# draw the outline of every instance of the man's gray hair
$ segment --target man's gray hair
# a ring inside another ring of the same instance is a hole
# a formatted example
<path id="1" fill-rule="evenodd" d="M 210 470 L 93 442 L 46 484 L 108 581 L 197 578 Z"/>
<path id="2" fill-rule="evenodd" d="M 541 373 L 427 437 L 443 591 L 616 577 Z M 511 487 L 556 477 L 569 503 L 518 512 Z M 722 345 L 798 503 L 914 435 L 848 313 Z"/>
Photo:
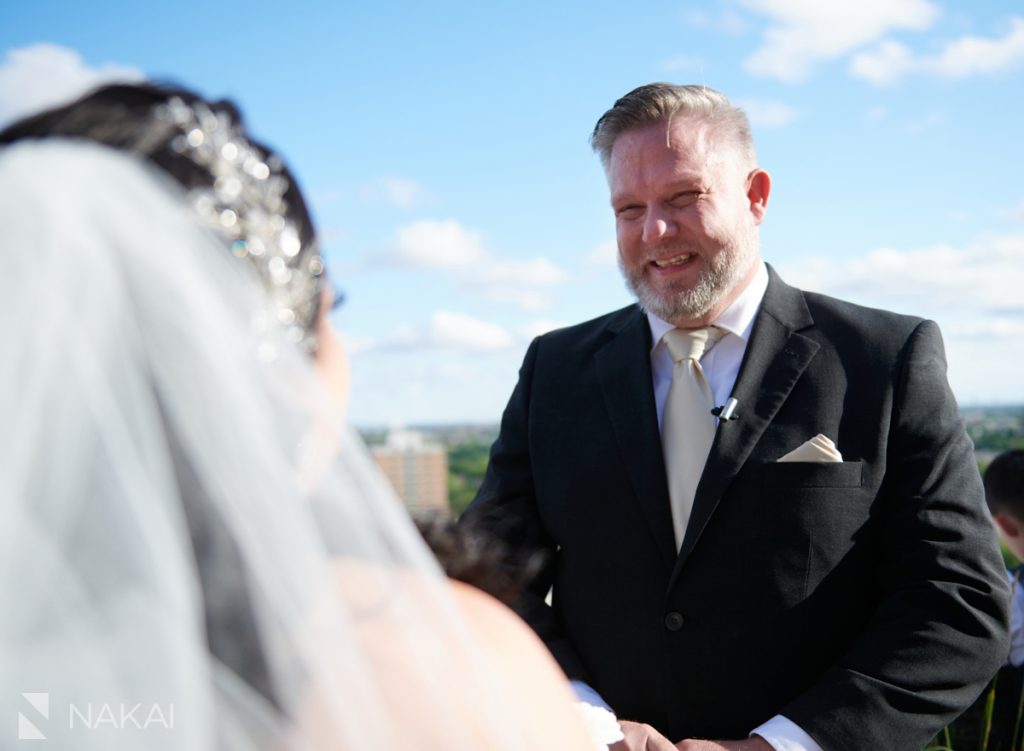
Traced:
<path id="1" fill-rule="evenodd" d="M 614 142 L 626 131 L 660 123 L 671 123 L 676 117 L 691 118 L 708 123 L 718 137 L 738 147 L 741 154 L 752 162 L 756 160 L 752 136 L 748 119 L 743 110 L 733 105 L 722 93 L 702 85 L 679 85 L 664 83 L 651 83 L 637 88 L 616 101 L 613 107 L 603 114 L 596 124 L 590 139 L 591 146 L 599 155 L 604 168 L 608 169 Z"/>

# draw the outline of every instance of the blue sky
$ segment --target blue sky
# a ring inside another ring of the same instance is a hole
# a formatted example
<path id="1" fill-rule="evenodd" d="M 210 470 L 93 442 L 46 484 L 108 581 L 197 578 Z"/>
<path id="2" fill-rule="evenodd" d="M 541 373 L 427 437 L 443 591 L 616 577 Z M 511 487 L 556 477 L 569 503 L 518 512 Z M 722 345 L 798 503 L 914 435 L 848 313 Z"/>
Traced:
<path id="1" fill-rule="evenodd" d="M 349 346 L 355 375 L 351 418 L 362 426 L 498 420 L 530 337 L 550 328 L 582 321 L 631 302 L 614 263 L 614 230 L 603 173 L 586 140 L 597 117 L 622 93 L 653 80 L 708 84 L 723 91 L 750 113 L 761 163 L 773 176 L 773 192 L 762 236 L 762 254 L 789 282 L 867 304 L 935 318 L 944 329 L 954 390 L 964 405 L 1024 403 L 1024 11 L 1019 2 L 724 0 L 709 2 L 468 3 L 206 3 L 68 2 L 16 0 L 6 4 L 0 34 L 0 122 L 78 93 L 100 79 L 145 76 L 186 84 L 209 96 L 235 98 L 256 134 L 279 149 L 295 170 L 315 210 L 329 264 L 349 299 L 335 319 Z"/>

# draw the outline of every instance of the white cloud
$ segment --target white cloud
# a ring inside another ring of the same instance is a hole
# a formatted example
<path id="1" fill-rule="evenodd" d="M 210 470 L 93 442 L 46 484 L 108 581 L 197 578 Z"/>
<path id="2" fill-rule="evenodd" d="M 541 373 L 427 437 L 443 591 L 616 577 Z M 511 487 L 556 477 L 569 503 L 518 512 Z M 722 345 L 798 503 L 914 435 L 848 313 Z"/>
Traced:
<path id="1" fill-rule="evenodd" d="M 932 318 L 940 324 L 945 341 L 951 386 L 961 404 L 1020 403 L 1023 393 L 1020 376 L 1024 355 L 1024 297 L 1019 293 L 1024 286 L 1024 234 L 982 237 L 963 249 L 944 245 L 910 250 L 887 248 L 875 250 L 858 259 L 840 260 L 822 258 L 803 260 L 780 268 L 783 278 L 804 288 L 824 292 L 860 303 Z"/>
<path id="2" fill-rule="evenodd" d="M 536 319 L 520 326 L 512 331 L 496 323 L 463 313 L 446 310 L 437 310 L 431 314 L 428 322 L 418 326 L 402 326 L 382 337 L 355 337 L 347 333 L 344 338 L 346 351 L 356 356 L 372 353 L 400 353 L 435 351 L 473 355 L 483 355 L 512 352 L 524 348 L 534 338 L 545 333 L 569 325 L 566 321 L 551 319 Z M 466 362 L 455 366 L 463 373 L 468 372 Z"/>
<path id="3" fill-rule="evenodd" d="M 101 84 L 119 81 L 137 81 L 146 78 L 137 68 L 108 64 L 95 68 L 87 65 L 77 51 L 53 44 L 41 43 L 17 49 L 8 50 L 5 59 L 0 65 L 0 124 L 7 123 L 32 113 L 73 100 Z"/>
<path id="4" fill-rule="evenodd" d="M 375 349 L 378 343 L 371 337 L 355 335 L 348 331 L 339 329 L 337 333 L 340 337 L 342 341 L 345 353 L 349 355 L 357 355 L 363 352 Z"/>
<path id="5" fill-rule="evenodd" d="M 376 203 L 383 202 L 407 211 L 418 207 L 430 201 L 432 197 L 422 186 L 413 179 L 395 176 L 386 176 L 378 179 L 360 190 L 360 196 L 363 200 Z"/>
<path id="6" fill-rule="evenodd" d="M 947 328 L 947 333 L 952 337 L 981 341 L 1008 340 L 1018 344 L 1024 340 L 1024 317 L 1018 318 L 997 316 L 988 318 L 983 329 L 979 330 L 976 321 L 963 320 Z"/>
<path id="7" fill-rule="evenodd" d="M 392 356 L 367 356 L 353 359 L 353 392 L 355 396 L 351 403 L 350 416 L 354 424 L 364 426 L 410 425 L 448 423 L 469 423 L 492 424 L 498 420 L 514 386 L 524 346 L 504 351 L 481 354 L 447 351 L 432 357 L 419 353 L 396 353 Z"/>
<path id="8" fill-rule="evenodd" d="M 494 260 L 485 264 L 473 273 L 473 281 L 485 286 L 506 285 L 550 286 L 562 283 L 567 279 L 567 274 L 545 257 L 527 260 Z"/>
<path id="9" fill-rule="evenodd" d="M 436 370 L 437 375 L 447 381 L 453 381 L 471 382 L 477 374 L 477 372 L 463 363 L 456 363 L 444 361 L 437 365 Z"/>
<path id="10" fill-rule="evenodd" d="M 525 311 L 540 311 L 550 308 L 552 304 L 551 296 L 543 292 L 512 286 L 479 287 L 475 290 L 480 297 L 491 302 L 513 305 Z"/>
<path id="11" fill-rule="evenodd" d="M 431 344 L 427 335 L 426 331 L 419 331 L 414 327 L 406 325 L 399 327 L 386 335 L 377 337 L 369 336 L 347 336 L 345 342 L 346 349 L 351 355 L 356 356 L 371 352 L 388 351 L 405 351 L 429 349 Z"/>
<path id="12" fill-rule="evenodd" d="M 988 38 L 968 36 L 947 43 L 938 55 L 916 55 L 906 46 L 890 40 L 880 42 L 874 49 L 854 55 L 849 68 L 851 75 L 878 86 L 891 85 L 908 75 L 917 74 L 931 75 L 953 80 L 1008 71 L 1024 62 L 1024 18 L 1011 18 L 1009 31 L 1002 38 Z"/>
<path id="13" fill-rule="evenodd" d="M 463 314 L 446 311 L 436 311 L 432 317 L 430 330 L 431 340 L 438 347 L 487 352 L 506 349 L 514 346 L 515 340 L 505 329 L 496 324 Z"/>
<path id="14" fill-rule="evenodd" d="M 873 106 L 865 114 L 865 118 L 870 121 L 880 121 L 886 118 L 888 113 L 885 107 L 879 106 Z"/>
<path id="15" fill-rule="evenodd" d="M 586 254 L 584 260 L 588 265 L 601 267 L 612 266 L 616 266 L 618 262 L 618 253 L 617 242 L 614 240 L 609 240 L 598 245 Z"/>
<path id="16" fill-rule="evenodd" d="M 454 219 L 441 221 L 431 220 L 418 221 L 399 229 L 396 236 L 396 251 L 392 259 L 400 264 L 417 268 L 436 269 L 450 273 L 463 287 L 487 300 L 513 304 L 525 310 L 540 310 L 550 306 L 550 300 L 545 291 L 566 281 L 568 277 L 566 272 L 546 258 L 518 259 L 501 258 L 485 248 L 480 234 L 467 229 Z"/>
<path id="17" fill-rule="evenodd" d="M 915 66 L 916 62 L 909 48 L 902 44 L 889 40 L 883 40 L 873 50 L 854 55 L 849 64 L 849 71 L 852 76 L 880 86 L 891 84 L 904 75 Z"/>
<path id="18" fill-rule="evenodd" d="M 816 65 L 842 56 L 880 39 L 893 29 L 921 31 L 930 27 L 939 14 L 937 6 L 928 0 L 862 0 L 856 3 L 836 3 L 817 0 L 741 0 L 741 5 L 753 12 L 770 17 L 772 22 L 764 32 L 762 46 L 744 61 L 744 67 L 750 73 L 791 83 L 801 82 L 808 77 Z"/>
<path id="19" fill-rule="evenodd" d="M 422 268 L 445 268 L 464 267 L 483 261 L 485 254 L 482 246 L 480 234 L 466 229 L 457 221 L 449 219 L 444 221 L 426 220 L 418 221 L 397 230 L 397 259 L 400 263 Z"/>
<path id="20" fill-rule="evenodd" d="M 486 353 L 507 350 L 517 345 L 521 340 L 499 325 L 466 314 L 439 309 L 432 314 L 428 323 L 420 327 L 403 326 L 383 337 L 346 338 L 347 350 L 356 355 L 372 352 L 389 351 L 403 352 L 429 350 L 441 350 L 471 353 Z"/>
<path id="21" fill-rule="evenodd" d="M 798 286 L 824 292 L 866 304 L 931 316 L 982 313 L 990 316 L 1024 316 L 1024 297 L 1019 293 L 1024 287 L 1024 233 L 982 237 L 964 249 L 943 245 L 911 250 L 880 248 L 854 259 L 840 261 L 828 258 L 807 259 L 786 269 L 784 276 Z"/>
<path id="22" fill-rule="evenodd" d="M 750 24 L 743 16 L 731 8 L 725 8 L 718 14 L 714 16 L 703 10 L 696 8 L 689 8 L 682 17 L 687 24 L 697 29 L 722 31 L 735 36 L 743 35 L 749 28 Z"/>
<path id="23" fill-rule="evenodd" d="M 1024 199 L 1021 199 L 1016 206 L 998 209 L 997 208 L 996 213 L 1000 218 L 1014 222 L 1024 222 Z"/>
<path id="24" fill-rule="evenodd" d="M 739 99 L 736 103 L 746 112 L 751 123 L 754 127 L 771 128 L 789 125 L 799 117 L 799 112 L 791 106 L 781 102 L 751 99 Z"/>
<path id="25" fill-rule="evenodd" d="M 536 337 L 554 330 L 568 326 L 567 322 L 559 320 L 543 319 L 538 319 L 527 324 L 519 329 L 519 334 L 524 341 L 529 341 Z"/>

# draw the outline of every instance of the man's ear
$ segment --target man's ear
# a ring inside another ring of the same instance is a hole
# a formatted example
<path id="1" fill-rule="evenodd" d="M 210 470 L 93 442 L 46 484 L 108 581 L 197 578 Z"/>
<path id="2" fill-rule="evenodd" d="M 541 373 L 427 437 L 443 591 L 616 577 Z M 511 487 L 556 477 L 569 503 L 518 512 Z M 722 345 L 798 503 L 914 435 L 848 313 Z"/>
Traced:
<path id="1" fill-rule="evenodd" d="M 767 210 L 768 199 L 771 191 L 771 179 L 768 173 L 762 169 L 756 168 L 748 174 L 747 179 L 748 186 L 747 195 L 750 205 L 750 209 L 756 224 L 760 224 L 763 220 Z"/>
<path id="2" fill-rule="evenodd" d="M 1001 533 L 1008 539 L 1016 539 L 1024 535 L 1024 529 L 1019 521 L 1013 517 L 1003 512 L 997 512 L 993 514 L 993 519 Z"/>

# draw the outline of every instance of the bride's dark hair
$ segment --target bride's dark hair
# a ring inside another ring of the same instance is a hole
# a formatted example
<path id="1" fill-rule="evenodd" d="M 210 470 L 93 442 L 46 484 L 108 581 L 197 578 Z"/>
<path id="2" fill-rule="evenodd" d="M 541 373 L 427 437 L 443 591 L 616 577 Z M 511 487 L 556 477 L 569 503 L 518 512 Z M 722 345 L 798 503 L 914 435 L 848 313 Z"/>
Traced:
<path id="1" fill-rule="evenodd" d="M 0 145 L 21 140 L 54 137 L 82 138 L 130 153 L 139 153 L 138 145 L 150 142 L 153 134 L 165 131 L 154 117 L 154 108 L 176 97 L 191 106 L 201 102 L 217 113 L 224 113 L 241 129 L 245 129 L 244 119 L 236 106 L 229 100 L 205 100 L 195 93 L 181 87 L 144 82 L 135 84 L 113 84 L 100 87 L 73 102 L 19 120 L 0 131 Z M 161 168 L 187 189 L 211 186 L 215 180 L 212 174 L 172 147 L 171 137 L 164 137 L 141 155 Z M 293 175 L 282 164 L 281 171 L 289 182 L 284 197 L 291 219 L 298 225 L 303 246 L 312 245 L 314 238 L 314 229 L 306 203 Z M 248 141 L 266 157 L 272 153 L 270 149 L 247 133 Z"/>
<path id="2" fill-rule="evenodd" d="M 301 246 L 296 257 L 297 262 L 316 255 L 315 230 L 308 207 L 294 177 L 285 165 L 275 158 L 269 148 L 248 134 L 240 110 L 229 100 L 206 100 L 190 90 L 177 86 L 142 82 L 130 84 L 111 84 L 100 87 L 72 102 L 19 120 L 0 131 L 0 146 L 12 144 L 18 141 L 48 138 L 64 138 L 88 140 L 141 158 L 157 166 L 187 190 L 212 188 L 217 176 L 174 144 L 181 132 L 167 127 L 167 122 L 157 116 L 158 108 L 178 99 L 189 107 L 203 105 L 216 114 L 225 116 L 245 137 L 246 141 L 267 161 L 275 160 L 277 171 L 286 181 L 282 199 L 286 207 L 288 219 L 297 229 Z M 311 295 L 312 315 L 301 317 L 299 322 L 311 340 L 315 337 L 314 327 L 320 302 L 320 295 Z"/>

